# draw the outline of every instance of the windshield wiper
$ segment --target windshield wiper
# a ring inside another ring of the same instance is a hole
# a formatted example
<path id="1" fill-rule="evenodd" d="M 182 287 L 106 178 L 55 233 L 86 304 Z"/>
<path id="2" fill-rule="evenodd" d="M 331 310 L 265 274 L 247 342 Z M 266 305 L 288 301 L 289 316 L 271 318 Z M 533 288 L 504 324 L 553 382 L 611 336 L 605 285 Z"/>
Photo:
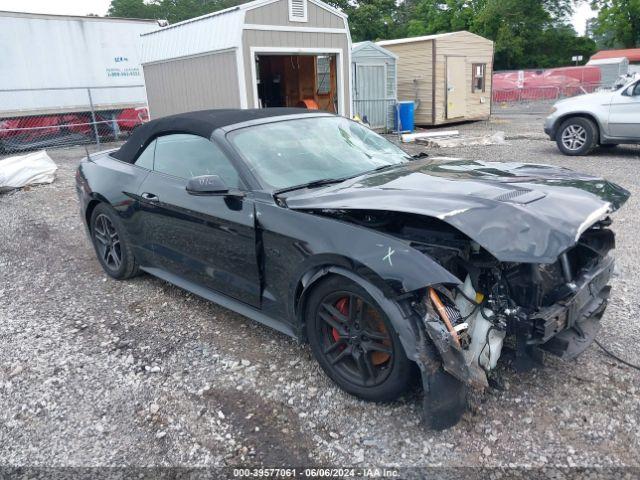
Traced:
<path id="1" fill-rule="evenodd" d="M 315 180 L 310 182 L 280 189 L 274 191 L 273 194 L 277 195 L 288 192 L 306 188 L 313 188 L 326 185 L 338 183 L 348 179 L 349 177 L 344 178 L 331 178 Z"/>
<path id="2" fill-rule="evenodd" d="M 369 172 L 377 172 L 389 169 L 401 165 L 401 163 L 396 163 L 394 164 L 390 164 L 379 166 Z"/>

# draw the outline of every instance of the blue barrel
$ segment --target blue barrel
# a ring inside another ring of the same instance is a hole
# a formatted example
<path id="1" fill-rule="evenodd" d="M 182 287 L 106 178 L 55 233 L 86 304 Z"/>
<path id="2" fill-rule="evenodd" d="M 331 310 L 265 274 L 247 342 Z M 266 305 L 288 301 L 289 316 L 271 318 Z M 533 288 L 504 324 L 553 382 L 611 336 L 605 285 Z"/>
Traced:
<path id="1" fill-rule="evenodd" d="M 410 133 L 414 131 L 414 113 L 415 105 L 413 101 L 401 101 L 396 103 L 396 111 L 394 125 L 396 131 L 404 133 L 408 132 Z"/>

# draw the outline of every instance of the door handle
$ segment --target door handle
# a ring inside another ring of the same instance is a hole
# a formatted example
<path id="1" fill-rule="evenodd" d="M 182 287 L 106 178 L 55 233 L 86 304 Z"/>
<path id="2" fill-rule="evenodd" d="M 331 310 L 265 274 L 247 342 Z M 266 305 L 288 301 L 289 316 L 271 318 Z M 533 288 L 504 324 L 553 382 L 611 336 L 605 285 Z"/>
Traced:
<path id="1" fill-rule="evenodd" d="M 141 194 L 141 197 L 146 200 L 153 202 L 155 202 L 159 201 L 159 200 L 158 196 L 152 193 L 146 192 L 145 192 Z"/>

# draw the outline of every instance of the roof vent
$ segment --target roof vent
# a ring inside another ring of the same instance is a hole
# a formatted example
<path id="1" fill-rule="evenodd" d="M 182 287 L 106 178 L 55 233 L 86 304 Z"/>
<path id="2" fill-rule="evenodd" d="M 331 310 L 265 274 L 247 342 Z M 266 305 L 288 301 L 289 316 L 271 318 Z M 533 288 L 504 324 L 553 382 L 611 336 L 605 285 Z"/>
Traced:
<path id="1" fill-rule="evenodd" d="M 300 22 L 307 22 L 307 0 L 288 0 L 289 14 L 289 21 Z"/>

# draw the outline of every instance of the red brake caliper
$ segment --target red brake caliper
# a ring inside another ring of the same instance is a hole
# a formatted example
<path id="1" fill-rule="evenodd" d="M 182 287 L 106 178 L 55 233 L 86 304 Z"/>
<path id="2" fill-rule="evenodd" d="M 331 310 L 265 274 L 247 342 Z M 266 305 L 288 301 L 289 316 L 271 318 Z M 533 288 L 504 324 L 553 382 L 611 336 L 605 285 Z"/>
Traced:
<path id="1" fill-rule="evenodd" d="M 343 297 L 336 302 L 335 306 L 338 311 L 343 315 L 348 316 L 349 302 L 349 297 Z M 340 337 L 339 333 L 336 328 L 332 328 L 331 334 L 335 342 L 339 341 Z"/>
<path id="2" fill-rule="evenodd" d="M 372 363 L 376 366 L 380 365 L 390 360 L 390 355 L 386 353 L 376 351 L 371 353 Z M 336 302 L 335 307 L 342 315 L 348 316 L 349 310 L 349 297 L 343 297 Z M 381 333 L 386 333 L 386 329 L 381 319 L 377 315 L 372 319 L 374 327 L 374 330 Z M 332 328 L 331 334 L 335 342 L 339 341 L 340 336 L 336 328 Z M 383 340 L 383 345 L 389 346 L 392 344 L 387 340 Z M 340 347 L 341 350 L 347 347 L 345 346 Z"/>

